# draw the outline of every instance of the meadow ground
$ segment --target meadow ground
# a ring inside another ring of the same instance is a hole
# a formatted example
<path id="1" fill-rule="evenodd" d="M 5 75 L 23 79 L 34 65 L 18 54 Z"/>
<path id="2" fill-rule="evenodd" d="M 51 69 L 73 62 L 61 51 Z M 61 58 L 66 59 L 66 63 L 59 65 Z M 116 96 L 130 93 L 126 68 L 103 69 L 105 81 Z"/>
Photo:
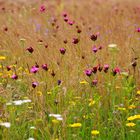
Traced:
<path id="1" fill-rule="evenodd" d="M 140 0 L 28 0 L 0 0 L 0 140 L 93 140 L 140 140 L 140 64 L 139 60 L 140 48 Z"/>

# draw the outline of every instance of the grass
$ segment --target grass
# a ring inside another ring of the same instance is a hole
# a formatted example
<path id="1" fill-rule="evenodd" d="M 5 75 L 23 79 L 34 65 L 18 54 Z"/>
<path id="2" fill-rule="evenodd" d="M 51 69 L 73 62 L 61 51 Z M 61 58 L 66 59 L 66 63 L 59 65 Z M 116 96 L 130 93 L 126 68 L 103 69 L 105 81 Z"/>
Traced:
<path id="1" fill-rule="evenodd" d="M 140 97 L 139 76 L 139 55 L 140 51 L 139 46 L 140 24 L 139 13 L 140 9 L 139 0 L 116 0 L 90 0 L 86 1 L 73 0 L 39 1 L 35 2 L 7 1 L 2 0 L 0 6 L 0 83 L 0 139 L 5 140 L 75 140 L 136 140 L 140 139 L 140 105 L 139 101 Z"/>

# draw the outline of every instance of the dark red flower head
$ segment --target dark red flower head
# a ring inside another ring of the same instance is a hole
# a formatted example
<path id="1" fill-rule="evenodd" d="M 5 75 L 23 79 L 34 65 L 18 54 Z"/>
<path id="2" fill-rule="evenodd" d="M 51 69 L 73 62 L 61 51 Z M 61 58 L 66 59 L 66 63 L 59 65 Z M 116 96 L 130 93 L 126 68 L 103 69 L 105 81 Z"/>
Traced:
<path id="1" fill-rule="evenodd" d="M 110 65 L 106 64 L 104 65 L 104 69 L 103 69 L 105 73 L 107 73 L 109 68 L 109 66 Z"/>
<path id="2" fill-rule="evenodd" d="M 90 39 L 94 41 L 98 40 L 97 39 L 97 35 L 92 34 L 91 36 L 90 34 Z"/>
<path id="3" fill-rule="evenodd" d="M 118 73 L 120 73 L 120 69 L 117 67 L 112 70 L 113 76 L 114 76 Z"/>
<path id="4" fill-rule="evenodd" d="M 42 70 L 43 69 L 47 71 L 48 69 L 48 65 L 47 64 L 43 64 L 42 66 Z"/>
<path id="5" fill-rule="evenodd" d="M 99 67 L 95 66 L 92 68 L 92 72 L 95 74 L 97 72 L 98 68 Z"/>
<path id="6" fill-rule="evenodd" d="M 34 89 L 37 85 L 38 87 L 38 82 L 32 82 L 32 86 Z"/>
<path id="7" fill-rule="evenodd" d="M 95 80 L 92 81 L 92 85 L 96 86 L 98 82 L 96 78 Z"/>
<path id="8" fill-rule="evenodd" d="M 66 51 L 66 49 L 64 48 L 60 48 L 60 53 L 64 55 Z"/>
<path id="9" fill-rule="evenodd" d="M 95 46 L 93 46 L 92 50 L 95 54 L 98 50 L 99 49 Z"/>
<path id="10" fill-rule="evenodd" d="M 65 22 L 68 22 L 68 18 L 66 16 L 64 19 Z"/>
<path id="11" fill-rule="evenodd" d="M 45 5 L 41 5 L 40 8 L 40 12 L 45 12 L 46 8 Z"/>
<path id="12" fill-rule="evenodd" d="M 11 70 L 11 66 L 8 66 L 6 67 L 8 72 L 9 71 Z"/>
<path id="13" fill-rule="evenodd" d="M 31 53 L 33 53 L 34 49 L 31 47 L 29 47 L 25 50 L 27 50 Z"/>
<path id="14" fill-rule="evenodd" d="M 74 44 L 78 44 L 79 40 L 78 38 L 73 38 L 72 44 L 73 43 Z"/>

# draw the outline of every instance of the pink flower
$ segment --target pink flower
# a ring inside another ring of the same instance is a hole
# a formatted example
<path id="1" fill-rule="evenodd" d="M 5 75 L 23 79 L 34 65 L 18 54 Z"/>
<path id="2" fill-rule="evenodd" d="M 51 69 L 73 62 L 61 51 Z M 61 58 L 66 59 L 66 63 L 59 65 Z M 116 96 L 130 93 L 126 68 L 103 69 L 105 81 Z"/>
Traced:
<path id="1" fill-rule="evenodd" d="M 140 27 L 135 30 L 138 32 L 140 32 Z"/>
<path id="2" fill-rule="evenodd" d="M 94 47 L 92 49 L 95 54 L 98 50 L 96 46 L 92 46 Z"/>
<path id="3" fill-rule="evenodd" d="M 40 69 L 38 67 L 34 66 L 33 65 L 30 71 L 32 73 L 38 73 L 36 72 Z"/>
<path id="4" fill-rule="evenodd" d="M 15 74 L 14 73 L 11 77 L 12 79 L 17 80 L 18 78 L 19 77 Z"/>
<path id="5" fill-rule="evenodd" d="M 95 87 L 96 86 L 98 82 L 96 78 L 95 80 L 92 81 L 92 83 Z"/>
<path id="6" fill-rule="evenodd" d="M 109 68 L 109 66 L 110 65 L 106 64 L 104 66 L 104 72 L 107 73 Z"/>
<path id="7" fill-rule="evenodd" d="M 120 69 L 117 67 L 112 70 L 113 76 L 114 76 L 118 73 L 120 73 Z"/>
<path id="8" fill-rule="evenodd" d="M 40 12 L 45 12 L 46 8 L 45 5 L 41 5 L 40 8 Z"/>

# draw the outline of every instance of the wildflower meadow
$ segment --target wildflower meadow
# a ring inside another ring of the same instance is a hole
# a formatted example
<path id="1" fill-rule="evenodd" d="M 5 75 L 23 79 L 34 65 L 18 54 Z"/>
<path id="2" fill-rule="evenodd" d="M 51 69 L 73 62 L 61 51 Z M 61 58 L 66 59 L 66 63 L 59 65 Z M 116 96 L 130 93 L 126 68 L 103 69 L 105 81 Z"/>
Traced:
<path id="1" fill-rule="evenodd" d="M 140 140 L 140 48 L 140 0 L 0 0 L 0 140 Z"/>

